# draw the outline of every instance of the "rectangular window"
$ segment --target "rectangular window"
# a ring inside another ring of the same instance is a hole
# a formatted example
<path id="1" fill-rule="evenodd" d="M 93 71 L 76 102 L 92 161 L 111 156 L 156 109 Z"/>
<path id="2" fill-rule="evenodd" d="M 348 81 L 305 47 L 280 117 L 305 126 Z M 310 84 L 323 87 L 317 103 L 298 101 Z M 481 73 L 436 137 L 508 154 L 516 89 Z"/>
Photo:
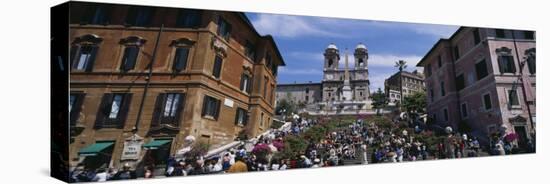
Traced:
<path id="1" fill-rule="evenodd" d="M 223 59 L 220 56 L 216 55 L 214 62 L 214 64 L 212 74 L 214 77 L 219 79 L 221 74 L 222 64 Z"/>
<path id="2" fill-rule="evenodd" d="M 485 60 L 483 60 L 475 64 L 476 76 L 477 74 L 477 80 L 481 80 L 482 79 L 488 75 L 487 66 Z"/>
<path id="3" fill-rule="evenodd" d="M 264 114 L 262 111 L 260 118 L 260 127 L 263 127 L 264 125 Z"/>
<path id="4" fill-rule="evenodd" d="M 91 6 L 86 8 L 83 15 L 80 20 L 80 24 L 84 24 L 101 25 L 108 24 L 109 22 L 111 12 L 111 8 L 109 6 L 97 5 L 93 5 Z"/>
<path id="5" fill-rule="evenodd" d="M 444 108 L 446 109 L 443 109 L 444 121 L 447 122 L 449 120 L 448 109 Z"/>
<path id="6" fill-rule="evenodd" d="M 305 99 L 306 103 L 309 102 L 309 96 L 305 96 Z"/>
<path id="7" fill-rule="evenodd" d="M 444 82 L 442 80 L 440 83 L 440 88 L 441 96 L 444 97 L 446 95 Z"/>
<path id="8" fill-rule="evenodd" d="M 245 49 L 245 53 L 246 57 L 247 57 L 253 61 L 255 60 L 255 48 L 256 48 L 250 41 L 246 41 Z"/>
<path id="9" fill-rule="evenodd" d="M 177 20 L 176 27 L 185 28 L 196 28 L 200 26 L 201 20 L 201 11 L 199 10 L 183 9 L 179 11 L 179 15 Z"/>
<path id="10" fill-rule="evenodd" d="M 242 126 L 246 125 L 248 117 L 247 118 L 247 113 L 245 109 L 239 108 L 238 107 L 236 111 L 236 115 L 235 124 L 241 126 Z"/>
<path id="11" fill-rule="evenodd" d="M 485 94 L 483 97 L 484 106 L 485 110 L 490 110 L 492 107 L 491 97 L 490 94 Z"/>
<path id="12" fill-rule="evenodd" d="M 496 37 L 499 38 L 505 38 L 505 31 L 502 29 L 497 29 L 495 30 L 496 34 Z"/>
<path id="13" fill-rule="evenodd" d="M 188 58 L 189 48 L 179 47 L 175 49 L 177 50 L 176 51 L 174 59 L 173 68 L 174 71 L 178 71 L 178 72 L 186 69 L 187 62 Z"/>
<path id="14" fill-rule="evenodd" d="M 460 47 L 456 46 L 454 48 L 454 53 L 455 61 L 459 59 L 460 57 L 459 48 Z"/>
<path id="15" fill-rule="evenodd" d="M 264 77 L 264 83 L 263 96 L 266 100 L 267 98 L 268 83 L 268 78 L 266 77 Z"/>
<path id="16" fill-rule="evenodd" d="M 274 94 L 275 88 L 274 84 L 271 84 L 270 96 L 269 103 L 272 103 L 273 101 Z"/>
<path id="17" fill-rule="evenodd" d="M 524 38 L 527 39 L 531 40 L 535 39 L 534 36 L 534 31 L 526 31 L 522 32 L 524 33 Z"/>
<path id="18" fill-rule="evenodd" d="M 467 117 L 468 115 L 468 110 L 467 105 L 466 103 L 462 103 L 461 106 L 461 114 L 463 118 Z"/>
<path id="19" fill-rule="evenodd" d="M 80 115 L 81 107 L 82 106 L 85 94 L 80 92 L 74 93 L 71 92 L 69 99 L 69 115 L 71 125 L 74 125 L 78 119 Z"/>
<path id="20" fill-rule="evenodd" d="M 219 17 L 218 21 L 218 25 L 217 34 L 225 39 L 225 40 L 229 41 L 231 31 L 232 27 L 228 22 L 221 17 Z"/>
<path id="21" fill-rule="evenodd" d="M 442 58 L 440 54 L 438 57 L 438 68 L 441 68 L 442 66 Z"/>
<path id="22" fill-rule="evenodd" d="M 101 103 L 97 112 L 95 126 L 94 128 L 101 128 L 105 126 L 113 128 L 123 128 L 129 111 L 130 104 L 132 97 L 132 93 L 107 93 L 103 95 Z"/>
<path id="23" fill-rule="evenodd" d="M 513 56 L 503 55 L 505 56 L 499 56 L 498 59 L 500 73 L 514 73 L 516 72 L 515 63 L 514 65 L 514 60 Z"/>
<path id="24" fill-rule="evenodd" d="M 480 40 L 479 29 L 477 28 L 473 30 L 474 45 L 476 45 L 480 43 Z"/>
<path id="25" fill-rule="evenodd" d="M 250 94 L 251 90 L 251 87 L 250 76 L 246 74 L 242 74 L 241 78 L 241 82 L 240 89 L 242 91 L 244 91 Z"/>
<path id="26" fill-rule="evenodd" d="M 152 20 L 155 10 L 153 7 L 131 7 L 128 12 L 126 19 L 126 25 L 131 26 L 138 26 L 143 27 L 150 26 L 152 22 Z"/>
<path id="27" fill-rule="evenodd" d="M 515 90 L 508 90 L 508 101 L 509 105 L 514 106 L 518 106 L 520 105 L 519 102 L 517 90 L 513 89 Z"/>
<path id="28" fill-rule="evenodd" d="M 137 46 L 127 46 L 124 51 L 123 59 L 122 61 L 121 70 L 126 71 L 127 71 L 131 70 L 135 68 L 136 62 L 139 52 L 139 47 Z"/>
<path id="29" fill-rule="evenodd" d="M 181 95 L 183 94 L 175 93 L 168 93 L 170 94 L 166 94 L 166 98 L 165 103 L 163 116 L 166 117 L 168 117 L 175 118 L 178 111 L 178 107 L 180 106 L 181 100 Z"/>
<path id="30" fill-rule="evenodd" d="M 219 114 L 220 104 L 220 100 L 217 99 L 209 96 L 205 96 L 203 100 L 202 116 L 207 116 L 215 119 L 216 121 L 217 119 Z"/>
<path id="31" fill-rule="evenodd" d="M 465 75 L 461 74 L 460 75 L 456 77 L 455 82 L 456 80 L 456 87 L 457 91 L 459 91 L 465 88 L 465 81 L 464 76 Z"/>
<path id="32" fill-rule="evenodd" d="M 432 71 L 431 64 L 428 64 L 426 67 L 426 76 L 429 77 L 432 75 Z"/>
<path id="33" fill-rule="evenodd" d="M 74 59 L 72 68 L 75 70 L 82 70 L 91 71 L 92 68 L 94 63 L 98 48 L 97 46 L 93 45 L 83 45 L 79 47 L 74 47 L 74 49 L 77 49 L 77 55 Z"/>

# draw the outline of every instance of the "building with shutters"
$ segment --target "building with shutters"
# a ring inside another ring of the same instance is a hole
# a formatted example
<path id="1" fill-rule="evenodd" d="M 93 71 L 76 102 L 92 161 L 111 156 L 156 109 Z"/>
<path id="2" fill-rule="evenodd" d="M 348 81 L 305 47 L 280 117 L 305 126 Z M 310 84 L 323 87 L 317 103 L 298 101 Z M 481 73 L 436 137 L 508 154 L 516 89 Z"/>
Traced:
<path id="1" fill-rule="evenodd" d="M 400 90 L 402 88 L 403 96 L 404 97 L 411 95 L 418 92 L 425 92 L 424 75 L 416 70 L 412 72 L 405 71 L 399 72 L 399 71 L 394 74 L 388 78 L 384 82 L 384 90 L 389 103 L 394 104 L 401 103 L 401 94 Z M 400 87 L 401 83 L 403 85 L 400 89 Z"/>
<path id="2" fill-rule="evenodd" d="M 245 14 L 236 12 L 211 11 L 176 8 L 70 2 L 70 128 L 71 132 L 70 151 L 70 166 L 82 164 L 92 168 L 108 166 L 118 168 L 124 163 L 128 162 L 135 166 L 152 162 L 161 170 L 168 156 L 178 153 L 184 146 L 186 137 L 192 136 L 198 141 L 209 145 L 210 150 L 232 142 L 240 137 L 253 137 L 268 130 L 274 115 L 274 93 L 277 82 L 277 68 L 285 63 L 272 37 L 268 35 L 259 35 Z M 147 75 L 152 66 L 151 78 Z"/>
<path id="3" fill-rule="evenodd" d="M 468 133 L 479 138 L 482 143 L 487 144 L 489 141 L 488 137 L 496 132 L 502 135 L 514 133 L 520 138 L 514 143 L 521 147 L 526 147 L 528 140 L 534 138 L 536 114 L 536 43 L 534 31 L 482 28 L 460 27 L 449 39 L 440 39 L 416 66 L 423 67 L 426 77 L 425 82 L 427 90 L 428 114 L 432 122 L 442 127 L 450 126 L 455 130 Z"/>

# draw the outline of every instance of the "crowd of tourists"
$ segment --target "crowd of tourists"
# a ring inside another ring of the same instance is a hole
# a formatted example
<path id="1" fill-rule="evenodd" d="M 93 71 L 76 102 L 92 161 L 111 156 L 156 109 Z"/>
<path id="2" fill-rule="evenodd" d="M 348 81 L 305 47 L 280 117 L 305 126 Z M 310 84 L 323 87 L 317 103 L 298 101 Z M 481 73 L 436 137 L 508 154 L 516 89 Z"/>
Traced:
<path id="1" fill-rule="evenodd" d="M 300 135 L 312 127 L 319 124 L 320 120 L 296 118 L 289 126 L 275 130 L 256 139 L 252 147 L 243 145 L 225 151 L 219 154 L 206 158 L 202 156 L 196 156 L 177 159 L 173 156 L 169 158 L 162 174 L 157 174 L 152 166 L 145 166 L 138 170 L 131 170 L 129 165 L 125 164 L 121 170 L 108 169 L 88 170 L 84 168 L 77 168 L 72 172 L 71 179 L 76 182 L 91 181 L 101 181 L 140 178 L 150 178 L 162 176 L 166 177 L 226 173 L 246 172 L 293 169 L 298 168 L 309 168 L 326 167 L 353 164 L 386 163 L 423 160 L 474 157 L 478 156 L 481 150 L 479 140 L 475 137 L 470 137 L 465 134 L 452 133 L 452 130 L 448 130 L 447 135 L 438 143 L 431 145 L 419 139 L 415 139 L 415 135 L 421 130 L 410 132 L 405 130 L 398 132 L 396 128 L 381 128 L 374 122 L 366 122 L 360 119 L 354 122 L 345 124 L 325 134 L 319 141 L 307 140 L 308 145 L 304 152 L 297 153 L 289 157 L 274 157 L 274 153 L 284 150 L 284 137 L 291 135 Z M 512 153 L 512 149 L 504 139 L 496 139 L 490 142 L 491 153 L 500 155 Z"/>

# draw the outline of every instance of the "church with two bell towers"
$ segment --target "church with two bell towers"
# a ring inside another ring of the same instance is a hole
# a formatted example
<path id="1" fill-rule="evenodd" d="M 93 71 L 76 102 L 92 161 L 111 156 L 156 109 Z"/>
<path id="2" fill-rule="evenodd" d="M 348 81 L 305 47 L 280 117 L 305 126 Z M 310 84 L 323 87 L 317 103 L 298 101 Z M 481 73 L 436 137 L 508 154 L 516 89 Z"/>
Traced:
<path id="1" fill-rule="evenodd" d="M 368 76 L 368 52 L 367 48 L 364 44 L 360 43 L 357 45 L 353 53 L 353 63 L 349 67 L 347 48 L 344 52 L 344 66 L 340 67 L 341 57 L 340 51 L 335 44 L 331 43 L 325 50 L 324 55 L 324 63 L 322 85 L 322 92 L 323 102 L 348 101 L 364 101 L 369 100 L 370 92 L 369 86 L 370 84 Z"/>
<path id="2" fill-rule="evenodd" d="M 368 62 L 369 56 L 367 48 L 363 43 L 359 43 L 353 51 L 351 58 L 347 48 L 342 51 L 333 43 L 327 46 L 323 54 L 324 58 L 323 75 L 322 80 L 318 83 L 310 83 L 278 84 L 276 92 L 277 102 L 284 100 L 298 104 L 302 103 L 306 104 L 306 108 L 303 110 L 313 114 L 348 114 L 367 113 L 371 111 L 370 84 L 368 74 Z"/>

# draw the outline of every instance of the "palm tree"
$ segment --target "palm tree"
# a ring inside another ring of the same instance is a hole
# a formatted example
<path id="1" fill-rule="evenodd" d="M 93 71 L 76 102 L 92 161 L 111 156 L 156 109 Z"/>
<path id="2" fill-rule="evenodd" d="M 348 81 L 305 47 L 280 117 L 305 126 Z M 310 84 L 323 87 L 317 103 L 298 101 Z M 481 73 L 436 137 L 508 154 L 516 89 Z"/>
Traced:
<path id="1" fill-rule="evenodd" d="M 402 60 L 398 60 L 400 61 L 395 62 L 395 66 L 393 66 L 399 69 L 399 80 L 400 96 L 400 103 L 404 102 L 403 101 L 403 97 L 402 84 L 402 72 L 404 68 L 405 70 L 406 66 L 407 68 L 406 61 Z"/>

